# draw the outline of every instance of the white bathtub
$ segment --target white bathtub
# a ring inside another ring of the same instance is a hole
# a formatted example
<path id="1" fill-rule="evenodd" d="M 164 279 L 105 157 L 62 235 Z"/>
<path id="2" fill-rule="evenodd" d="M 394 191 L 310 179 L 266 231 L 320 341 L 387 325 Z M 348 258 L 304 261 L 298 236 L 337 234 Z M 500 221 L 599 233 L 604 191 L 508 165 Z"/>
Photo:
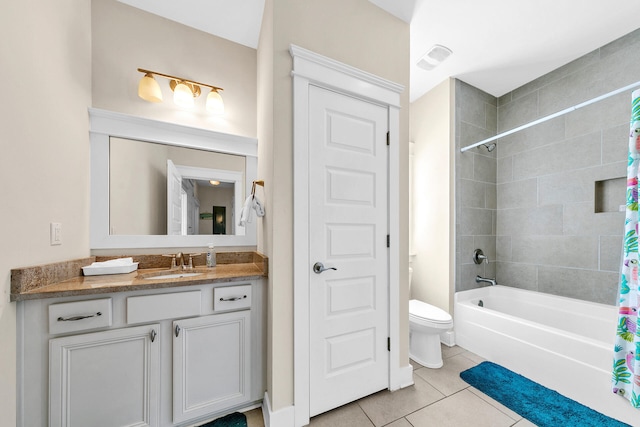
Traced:
<path id="1" fill-rule="evenodd" d="M 635 426 L 640 426 L 640 410 L 632 408 L 627 400 L 611 393 L 611 373 L 617 318 L 617 307 L 497 285 L 455 293 L 454 321 L 455 339 L 458 345 L 488 360 L 499 364 L 562 394 L 611 417 Z M 481 299 L 484 307 L 478 306 Z"/>

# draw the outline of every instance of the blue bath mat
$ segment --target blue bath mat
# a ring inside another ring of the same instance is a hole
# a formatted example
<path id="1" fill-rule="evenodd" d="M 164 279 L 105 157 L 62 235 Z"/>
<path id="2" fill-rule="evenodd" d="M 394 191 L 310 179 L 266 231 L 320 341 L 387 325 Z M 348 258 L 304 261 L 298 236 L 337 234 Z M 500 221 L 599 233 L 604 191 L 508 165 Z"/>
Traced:
<path id="1" fill-rule="evenodd" d="M 207 423 L 198 427 L 247 427 L 247 423 L 246 416 L 241 413 L 235 412 Z"/>
<path id="2" fill-rule="evenodd" d="M 628 424 L 617 421 L 543 386 L 492 362 L 483 362 L 478 365 L 460 373 L 460 377 L 466 382 L 520 415 L 540 427 L 576 426 L 587 427 L 629 427 Z"/>

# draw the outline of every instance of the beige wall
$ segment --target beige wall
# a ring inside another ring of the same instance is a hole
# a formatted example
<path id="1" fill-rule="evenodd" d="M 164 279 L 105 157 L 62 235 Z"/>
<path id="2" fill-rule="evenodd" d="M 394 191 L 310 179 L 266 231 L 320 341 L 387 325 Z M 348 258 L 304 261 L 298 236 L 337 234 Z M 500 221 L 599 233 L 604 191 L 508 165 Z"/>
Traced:
<path id="1" fill-rule="evenodd" d="M 142 11 L 114 0 L 92 0 L 92 50 L 93 82 L 92 91 L 94 107 L 154 119 L 250 137 L 256 137 L 256 50 L 208 34 Z M 190 79 L 224 88 L 222 94 L 225 104 L 225 116 L 212 118 L 205 113 L 204 106 L 208 89 L 196 101 L 196 108 L 181 111 L 173 102 L 168 79 L 156 78 L 163 91 L 164 103 L 150 103 L 137 97 L 137 86 L 142 74 L 136 71 L 138 67 Z"/>
<path id="2" fill-rule="evenodd" d="M 391 279 L 400 281 L 401 350 L 400 365 L 408 365 L 408 329 L 407 292 L 408 256 L 408 158 L 409 114 L 408 90 L 409 80 L 409 26 L 365 0 L 318 0 L 302 2 L 298 0 L 267 1 L 268 14 L 273 14 L 272 26 L 264 27 L 258 57 L 262 57 L 261 49 L 272 52 L 272 61 L 266 57 L 259 67 L 259 83 L 273 86 L 273 101 L 263 98 L 260 103 L 259 121 L 272 115 L 273 130 L 267 124 L 258 136 L 263 147 L 259 159 L 259 169 L 271 184 L 267 190 L 268 211 L 273 214 L 265 218 L 265 229 L 262 233 L 262 246 L 270 259 L 269 293 L 272 310 L 268 327 L 271 344 L 267 369 L 273 373 L 267 382 L 273 410 L 277 410 L 293 403 L 293 285 L 291 261 L 293 257 L 293 211 L 292 82 L 291 78 L 292 60 L 288 51 L 290 44 L 294 44 L 406 86 L 401 96 L 400 135 L 401 176 L 399 188 L 390 190 L 398 192 L 402 209 L 400 248 L 401 270 L 399 278 Z M 271 156 L 261 156 L 264 151 L 271 152 Z"/>
<path id="3" fill-rule="evenodd" d="M 268 255 L 273 254 L 273 230 L 268 224 L 272 223 L 272 204 L 274 189 L 273 174 L 273 165 L 274 155 L 272 150 L 274 138 L 273 132 L 274 126 L 274 112 L 275 108 L 274 99 L 273 70 L 274 58 L 273 51 L 274 47 L 273 38 L 273 0 L 265 0 L 265 4 L 257 54 L 257 80 L 258 84 L 257 93 L 258 165 L 257 178 L 264 180 L 266 184 L 263 188 L 265 212 L 263 219 L 257 223 L 258 228 L 257 245 L 259 251 Z M 273 359 L 273 326 L 274 322 L 273 297 L 274 281 L 270 280 L 267 292 L 267 328 L 266 380 L 267 390 L 273 390 L 273 369 L 282 369 L 286 372 L 289 368 L 285 365 L 274 365 L 280 361 Z M 269 277 L 273 276 L 273 262 L 270 258 L 270 270 Z"/>
<path id="4" fill-rule="evenodd" d="M 2 251 L 0 259 L 0 425 L 16 426 L 16 303 L 9 303 L 10 269 L 88 256 L 89 252 L 89 158 L 87 108 L 91 103 L 91 54 L 90 3 L 82 0 L 16 2 L 6 6 L 0 16 L 0 53 L 4 86 L 4 100 L 0 105 L 0 127 L 3 133 L 1 140 L 0 173 L 3 201 L 0 205 L 0 229 L 2 233 Z M 49 223 L 53 222 L 62 222 L 62 246 L 49 246 Z M 38 189 L 36 198 L 31 191 L 25 192 L 25 188 Z"/>
<path id="5" fill-rule="evenodd" d="M 448 79 L 411 104 L 411 139 L 414 143 L 413 211 L 414 223 L 413 249 L 416 255 L 412 265 L 414 271 L 410 297 L 430 303 L 452 313 L 453 303 L 452 297 L 453 287 L 453 279 L 452 268 L 454 257 L 453 241 L 449 232 L 454 229 L 453 188 L 453 151 L 452 115 L 453 99 L 452 93 L 454 86 L 452 80 Z"/>

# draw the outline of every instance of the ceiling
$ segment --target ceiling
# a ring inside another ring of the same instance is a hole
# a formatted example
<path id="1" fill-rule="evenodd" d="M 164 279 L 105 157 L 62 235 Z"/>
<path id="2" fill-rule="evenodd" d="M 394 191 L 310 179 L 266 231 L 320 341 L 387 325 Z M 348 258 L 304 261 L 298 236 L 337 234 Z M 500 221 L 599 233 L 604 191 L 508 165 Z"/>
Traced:
<path id="1" fill-rule="evenodd" d="M 410 101 L 415 100 L 448 77 L 456 77 L 495 96 L 500 96 L 640 27 L 640 20 L 629 18 L 639 16 L 640 4 L 635 0 L 517 0 L 368 0 L 383 9 L 410 24 Z M 119 0 L 127 4 L 252 48 L 257 48 L 264 4 L 264 0 L 138 0 Z M 434 44 L 444 45 L 454 53 L 437 68 L 429 72 L 415 66 L 421 56 Z"/>

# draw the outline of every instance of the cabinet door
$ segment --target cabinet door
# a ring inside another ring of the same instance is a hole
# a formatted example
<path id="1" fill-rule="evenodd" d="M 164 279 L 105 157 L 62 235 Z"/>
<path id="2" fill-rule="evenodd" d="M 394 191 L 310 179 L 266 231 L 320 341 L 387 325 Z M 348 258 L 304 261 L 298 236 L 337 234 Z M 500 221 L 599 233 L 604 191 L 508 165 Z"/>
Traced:
<path id="1" fill-rule="evenodd" d="M 138 426 L 158 426 L 160 362 L 159 324 L 148 325 L 51 339 L 49 343 L 49 362 L 50 372 L 49 407 L 50 427 L 88 426 L 95 427 Z"/>
<path id="2" fill-rule="evenodd" d="M 250 311 L 240 311 L 182 320 L 174 322 L 173 369 L 173 422 L 177 423 L 216 412 L 249 401 L 250 395 Z"/>

